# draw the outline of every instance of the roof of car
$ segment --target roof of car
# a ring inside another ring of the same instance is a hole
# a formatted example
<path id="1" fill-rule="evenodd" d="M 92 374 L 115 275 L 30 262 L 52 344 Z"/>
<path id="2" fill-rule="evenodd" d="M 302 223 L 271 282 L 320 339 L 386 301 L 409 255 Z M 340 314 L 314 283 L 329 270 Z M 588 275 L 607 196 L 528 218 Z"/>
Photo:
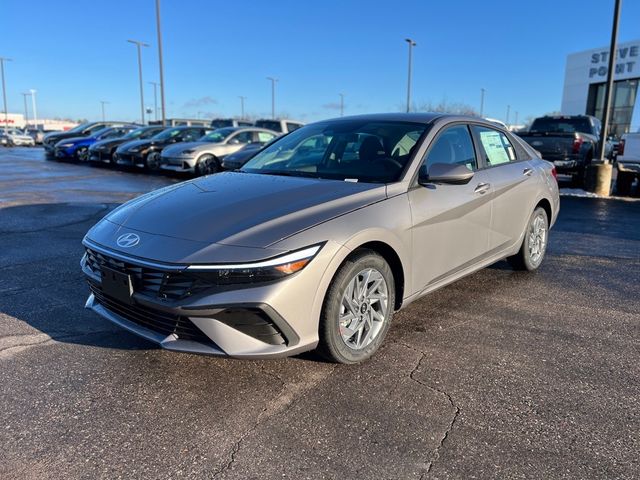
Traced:
<path id="1" fill-rule="evenodd" d="M 455 117 L 463 117 L 458 115 L 452 115 L 440 113 L 403 113 L 399 112 L 397 113 L 379 113 L 340 117 L 329 119 L 324 121 L 354 120 L 371 121 L 386 121 L 430 123 L 439 118 L 448 116 Z M 475 117 L 466 117 L 469 119 L 478 119 Z"/>

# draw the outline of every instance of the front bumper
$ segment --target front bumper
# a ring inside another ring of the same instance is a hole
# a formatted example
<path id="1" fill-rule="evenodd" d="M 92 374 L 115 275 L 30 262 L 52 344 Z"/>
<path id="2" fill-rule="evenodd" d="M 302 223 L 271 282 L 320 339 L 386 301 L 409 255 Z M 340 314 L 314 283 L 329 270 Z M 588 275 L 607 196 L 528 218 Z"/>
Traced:
<path id="1" fill-rule="evenodd" d="M 107 152 L 98 150 L 90 150 L 89 152 L 88 161 L 92 162 L 101 163 L 110 163 L 112 159 L 111 154 Z"/>
<path id="2" fill-rule="evenodd" d="M 116 151 L 117 157 L 117 161 L 115 162 L 119 165 L 124 166 L 144 168 L 145 164 L 144 161 L 144 157 L 142 153 L 135 153 L 125 152 L 121 153 Z"/>
<path id="3" fill-rule="evenodd" d="M 66 159 L 74 158 L 75 153 L 75 149 L 64 148 L 60 148 L 56 147 L 53 151 L 53 155 L 57 158 Z"/>
<path id="4" fill-rule="evenodd" d="M 195 167 L 196 159 L 193 157 L 169 157 L 161 156 L 160 164 L 160 168 L 164 170 L 182 173 L 191 173 L 195 172 Z"/>
<path id="5" fill-rule="evenodd" d="M 318 338 L 319 303 L 316 299 L 327 262 L 336 252 L 335 247 L 322 250 L 308 267 L 289 278 L 267 284 L 236 286 L 232 290 L 216 287 L 166 298 L 160 289 L 153 293 L 154 285 L 166 285 L 170 283 L 169 276 L 152 277 L 158 270 L 134 264 L 137 259 L 129 258 L 124 267 L 134 278 L 134 292 L 129 303 L 107 296 L 102 289 L 102 274 L 91 269 L 89 265 L 95 265 L 95 258 L 83 261 L 82 268 L 92 290 L 85 306 L 106 319 L 169 350 L 243 358 L 264 358 L 288 356 L 315 348 Z M 96 244 L 90 243 L 87 251 L 104 256 L 112 253 L 107 250 L 96 250 Z M 184 279 L 175 269 L 169 272 L 171 279 L 182 283 Z M 122 260 L 116 255 L 116 267 L 121 269 Z M 172 290 L 177 284 L 170 284 Z"/>

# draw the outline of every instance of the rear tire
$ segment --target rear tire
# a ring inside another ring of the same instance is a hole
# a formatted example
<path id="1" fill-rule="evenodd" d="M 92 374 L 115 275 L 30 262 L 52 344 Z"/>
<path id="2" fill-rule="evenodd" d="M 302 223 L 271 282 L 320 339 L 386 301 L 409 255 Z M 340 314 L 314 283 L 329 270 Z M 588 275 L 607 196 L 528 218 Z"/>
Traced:
<path id="1" fill-rule="evenodd" d="M 541 207 L 537 207 L 531 215 L 526 228 L 523 241 L 520 249 L 517 254 L 506 259 L 515 270 L 532 271 L 537 270 L 543 261 L 548 243 L 549 222 L 546 211 Z"/>
<path id="2" fill-rule="evenodd" d="M 395 302 L 395 287 L 393 274 L 387 262 L 375 252 L 363 249 L 358 251 L 344 262 L 335 275 L 326 294 L 320 319 L 318 352 L 327 359 L 333 362 L 347 364 L 359 363 L 371 357 L 381 344 L 391 324 Z"/>

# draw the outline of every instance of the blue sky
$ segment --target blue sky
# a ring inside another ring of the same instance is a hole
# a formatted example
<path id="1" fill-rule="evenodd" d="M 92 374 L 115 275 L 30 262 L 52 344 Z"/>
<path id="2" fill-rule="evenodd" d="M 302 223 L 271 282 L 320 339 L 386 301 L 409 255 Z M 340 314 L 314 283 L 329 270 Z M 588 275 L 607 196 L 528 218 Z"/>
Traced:
<path id="1" fill-rule="evenodd" d="M 345 114 L 401 110 L 406 98 L 407 46 L 403 39 L 411 36 L 418 44 L 414 51 L 413 99 L 416 103 L 461 102 L 479 108 L 480 88 L 486 88 L 485 115 L 504 120 L 508 103 L 521 119 L 559 109 L 566 54 L 609 44 L 613 0 L 511 1 L 376 1 L 371 0 L 277 1 L 162 0 L 165 77 L 168 116 L 231 116 L 240 114 L 239 94 L 247 97 L 245 110 L 251 115 L 270 116 L 271 102 L 269 76 L 278 77 L 276 111 L 306 121 L 336 116 L 340 91 L 345 93 Z M 100 119 L 100 100 L 107 100 L 108 117 L 132 121 L 139 117 L 138 78 L 135 47 L 125 41 L 130 38 L 145 41 L 152 46 L 143 50 L 143 71 L 147 106 L 153 107 L 153 87 L 146 82 L 158 80 L 154 0 L 67 1 L 33 0 L 27 4 L 6 0 L 0 16 L 0 55 L 15 59 L 5 66 L 9 112 L 23 113 L 22 92 L 32 87 L 38 90 L 38 116 Z M 640 39 L 640 0 L 624 0 L 618 41 Z"/>

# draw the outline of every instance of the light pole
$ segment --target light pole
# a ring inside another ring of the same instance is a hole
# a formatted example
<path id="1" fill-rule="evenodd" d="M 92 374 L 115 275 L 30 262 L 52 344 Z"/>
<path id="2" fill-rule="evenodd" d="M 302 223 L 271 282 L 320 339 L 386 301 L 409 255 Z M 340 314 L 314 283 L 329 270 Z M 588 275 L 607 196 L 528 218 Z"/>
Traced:
<path id="1" fill-rule="evenodd" d="M 38 92 L 34 89 L 30 89 L 32 104 L 33 113 L 34 125 L 35 128 L 38 129 L 38 119 L 36 105 L 36 92 Z"/>
<path id="2" fill-rule="evenodd" d="M 272 99 L 272 119 L 275 119 L 275 86 L 276 82 L 280 79 L 273 77 L 266 77 L 267 79 L 271 81 Z"/>
<path id="3" fill-rule="evenodd" d="M 162 126 L 166 126 L 165 105 L 164 81 L 163 68 L 162 41 L 161 29 L 160 12 L 160 0 L 156 0 L 156 15 L 157 37 L 158 48 L 159 64 L 159 70 L 161 99 L 162 117 Z"/>
<path id="4" fill-rule="evenodd" d="M 105 119 L 105 104 L 109 104 L 111 102 L 101 100 L 100 102 L 101 104 L 102 120 L 104 123 Z"/>
<path id="5" fill-rule="evenodd" d="M 5 57 L 0 57 L 0 70 L 2 83 L 3 95 L 4 114 L 5 118 L 5 124 L 4 129 L 7 130 L 8 126 L 8 115 L 6 95 L 6 89 L 4 71 L 4 62 L 8 61 L 12 61 L 12 59 Z"/>
<path id="6" fill-rule="evenodd" d="M 138 64 L 139 76 L 140 98 L 141 110 L 141 115 L 142 125 L 146 124 L 145 123 L 145 110 L 144 105 L 143 82 L 142 72 L 141 53 L 141 47 L 149 47 L 149 45 L 143 42 L 134 40 L 126 40 L 130 43 L 136 45 L 137 49 Z"/>
<path id="7" fill-rule="evenodd" d="M 339 93 L 340 99 L 340 116 L 342 117 L 344 113 L 344 95 L 343 93 Z"/>
<path id="8" fill-rule="evenodd" d="M 239 96 L 241 107 L 241 117 L 239 118 L 244 119 L 245 117 L 244 102 L 247 97 L 245 96 Z"/>
<path id="9" fill-rule="evenodd" d="M 407 96 L 407 101 L 406 112 L 408 113 L 410 112 L 411 94 L 412 66 L 412 53 L 413 47 L 418 44 L 411 39 L 406 37 L 405 41 L 409 44 L 408 70 Z"/>
<path id="10" fill-rule="evenodd" d="M 147 82 L 153 85 L 154 97 L 154 118 L 156 122 L 158 120 L 157 107 L 157 89 L 158 83 L 156 82 Z"/>
<path id="11" fill-rule="evenodd" d="M 507 105 L 506 115 L 506 119 L 505 123 L 508 127 L 509 123 L 510 109 L 510 105 Z"/>
<path id="12" fill-rule="evenodd" d="M 609 126 L 610 114 L 609 109 L 612 95 L 616 54 L 617 34 L 620 14 L 621 0 L 615 0 L 614 14 L 611 37 L 609 56 L 606 87 L 605 92 L 602 128 L 602 132 L 600 140 L 598 156 L 599 160 L 603 163 L 605 162 L 605 147 L 609 133 Z"/>
<path id="13" fill-rule="evenodd" d="M 480 117 L 483 117 L 484 103 L 485 89 L 483 88 L 479 89 L 481 90 L 480 109 Z"/>
<path id="14" fill-rule="evenodd" d="M 24 92 L 20 93 L 22 94 L 24 102 L 25 122 L 25 126 L 28 126 L 28 116 L 27 97 L 31 94 L 28 92 Z"/>

